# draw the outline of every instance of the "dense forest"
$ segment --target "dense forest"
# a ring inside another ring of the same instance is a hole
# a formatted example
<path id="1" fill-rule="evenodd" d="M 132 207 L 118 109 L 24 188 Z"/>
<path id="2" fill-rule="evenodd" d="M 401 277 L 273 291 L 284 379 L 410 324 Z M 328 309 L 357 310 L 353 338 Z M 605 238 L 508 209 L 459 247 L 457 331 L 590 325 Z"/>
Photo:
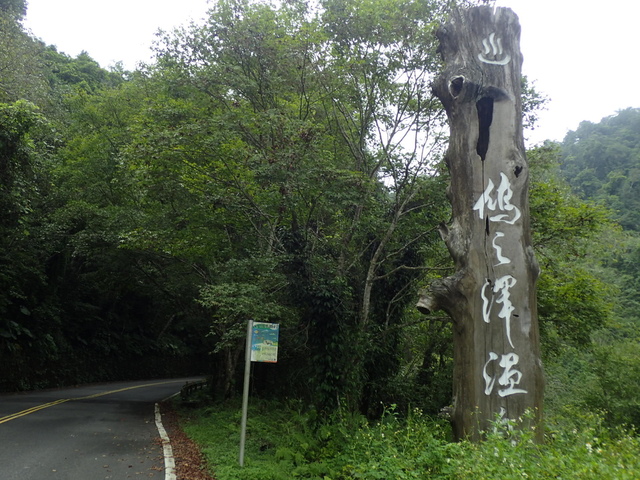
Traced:
<path id="1" fill-rule="evenodd" d="M 429 84 L 441 67 L 433 31 L 452 6 L 445 0 L 322 0 L 316 8 L 302 0 L 285 0 L 277 6 L 242 0 L 221 0 L 212 5 L 207 22 L 158 35 L 154 62 L 129 72 L 117 67 L 106 71 L 85 52 L 73 58 L 27 33 L 21 23 L 27 8 L 25 0 L 0 0 L 0 355 L 0 392 L 99 381 L 187 374 L 208 374 L 215 396 L 225 399 L 238 393 L 246 322 L 250 319 L 280 323 L 279 364 L 254 366 L 254 396 L 297 399 L 329 413 L 339 406 L 376 418 L 389 403 L 436 414 L 451 402 L 451 326 L 447 318 L 420 315 L 414 307 L 421 287 L 452 272 L 453 266 L 436 228 L 450 216 L 442 154 L 446 145 L 446 117 Z M 573 405 L 602 411 L 610 424 L 640 424 L 640 334 L 640 109 L 627 109 L 599 123 L 583 123 L 560 144 L 547 143 L 529 150 L 533 240 L 542 269 L 538 297 L 549 410 Z M 542 97 L 525 84 L 525 125 L 533 129 Z"/>

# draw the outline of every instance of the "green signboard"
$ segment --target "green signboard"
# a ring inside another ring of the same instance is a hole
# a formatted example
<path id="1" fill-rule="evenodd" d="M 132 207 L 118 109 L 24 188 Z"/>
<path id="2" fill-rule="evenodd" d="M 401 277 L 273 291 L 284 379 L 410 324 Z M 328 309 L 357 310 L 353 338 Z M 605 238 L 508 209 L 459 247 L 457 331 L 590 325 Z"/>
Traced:
<path id="1" fill-rule="evenodd" d="M 253 322 L 252 326 L 251 345 L 251 362 L 263 362 L 276 363 L 278 350 L 279 326 L 278 324 L 258 322 Z"/>

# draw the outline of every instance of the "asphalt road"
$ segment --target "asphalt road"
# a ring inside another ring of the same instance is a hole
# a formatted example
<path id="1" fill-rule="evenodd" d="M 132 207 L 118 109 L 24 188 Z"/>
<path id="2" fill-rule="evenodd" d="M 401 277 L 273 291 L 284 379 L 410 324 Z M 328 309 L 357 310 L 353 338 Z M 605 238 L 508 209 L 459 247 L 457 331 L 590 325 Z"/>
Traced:
<path id="1" fill-rule="evenodd" d="M 179 391 L 185 382 L 197 379 L 177 379 L 103 384 L 64 389 L 0 396 L 0 480 L 89 480 L 141 478 L 164 479 L 164 462 L 154 415 L 154 404 Z"/>

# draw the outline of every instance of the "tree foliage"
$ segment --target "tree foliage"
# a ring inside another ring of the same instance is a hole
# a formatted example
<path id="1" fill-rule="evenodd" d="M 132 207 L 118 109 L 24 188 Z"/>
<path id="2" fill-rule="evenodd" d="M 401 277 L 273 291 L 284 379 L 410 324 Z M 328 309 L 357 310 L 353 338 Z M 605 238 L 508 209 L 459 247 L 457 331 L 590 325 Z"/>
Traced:
<path id="1" fill-rule="evenodd" d="M 557 352 L 561 344 L 588 346 L 591 342 L 591 334 L 607 324 L 612 314 L 612 303 L 610 299 L 615 292 L 598 272 L 598 267 L 603 263 L 602 237 L 615 238 L 619 231 L 606 208 L 581 200 L 561 176 L 559 170 L 560 150 L 558 145 L 548 143 L 529 152 L 528 157 L 532 169 L 531 210 L 533 241 L 541 267 L 538 298 L 542 337 L 548 353 Z"/>
<path id="2" fill-rule="evenodd" d="M 22 99 L 27 99 L 39 105 L 46 99 L 46 75 L 41 55 L 42 45 L 25 32 L 17 17 L 13 8 L 17 2 L 8 2 L 0 4 L 0 102 L 12 102 Z"/>
<path id="3" fill-rule="evenodd" d="M 560 287 L 567 291 L 547 304 L 555 307 L 542 307 L 553 315 L 559 312 L 558 323 L 580 325 L 581 330 L 574 328 L 572 348 L 554 349 L 560 355 L 551 367 L 556 382 L 563 382 L 559 389 L 555 384 L 549 395 L 552 404 L 571 404 L 604 412 L 608 424 L 637 424 L 637 383 L 637 366 L 640 361 L 637 354 L 637 334 L 639 318 L 637 312 L 639 266 L 637 254 L 637 224 L 635 220 L 637 197 L 634 191 L 633 173 L 638 161 L 636 137 L 638 110 L 627 109 L 596 124 L 584 121 L 575 132 L 569 132 L 563 143 L 554 147 L 560 161 L 560 173 L 571 187 L 569 194 L 572 209 L 579 214 L 562 220 L 563 230 L 581 232 L 582 241 L 575 241 L 557 250 L 569 255 L 561 258 L 554 257 L 553 264 L 562 273 Z M 546 304 L 544 294 L 539 302 Z"/>
<path id="4" fill-rule="evenodd" d="M 15 19 L 22 19 L 26 13 L 27 9 L 27 2 L 24 0 L 0 0 L 0 13 L 10 16 Z"/>
<path id="5" fill-rule="evenodd" d="M 263 3 L 218 2 L 206 25 L 165 38 L 158 48 L 158 65 L 151 73 L 153 81 L 169 82 L 170 88 L 163 90 L 168 132 L 148 131 L 140 135 L 155 137 L 157 141 L 140 140 L 135 157 L 154 156 L 161 161 L 143 168 L 170 176 L 193 195 L 209 199 L 226 232 L 218 249 L 220 264 L 236 258 L 271 258 L 286 279 L 287 290 L 297 315 L 288 328 L 308 335 L 309 378 L 322 393 L 321 403 L 333 404 L 341 396 L 357 406 L 368 380 L 380 371 L 378 363 L 366 360 L 379 353 L 394 363 L 397 335 L 384 332 L 401 321 L 425 262 L 421 252 L 435 239 L 435 224 L 423 229 L 418 223 L 428 211 L 443 208 L 427 167 L 436 160 L 441 139 L 435 134 L 443 117 L 427 86 L 435 60 L 431 23 L 406 18 L 434 18 L 434 6 L 410 1 L 363 3 L 357 11 L 347 2 L 326 2 L 321 12 L 310 11 L 304 4 L 292 2 L 276 8 Z"/>
<path id="6" fill-rule="evenodd" d="M 629 108 L 621 111 L 616 115 L 602 119 L 600 123 L 583 122 L 575 132 L 569 132 L 562 144 L 562 171 L 574 189 L 587 200 L 608 206 L 614 213 L 614 218 L 620 223 L 627 236 L 616 240 L 617 248 L 611 250 L 606 259 L 606 265 L 611 269 L 608 278 L 609 282 L 621 292 L 615 304 L 616 315 L 620 324 L 626 325 L 624 335 L 628 335 L 630 326 L 637 323 L 639 318 L 634 307 L 637 303 L 637 286 L 640 275 L 640 265 L 637 254 L 637 242 L 640 219 L 638 212 L 640 208 L 638 186 L 638 176 L 640 172 L 640 143 L 638 139 L 640 132 L 640 109 Z"/>

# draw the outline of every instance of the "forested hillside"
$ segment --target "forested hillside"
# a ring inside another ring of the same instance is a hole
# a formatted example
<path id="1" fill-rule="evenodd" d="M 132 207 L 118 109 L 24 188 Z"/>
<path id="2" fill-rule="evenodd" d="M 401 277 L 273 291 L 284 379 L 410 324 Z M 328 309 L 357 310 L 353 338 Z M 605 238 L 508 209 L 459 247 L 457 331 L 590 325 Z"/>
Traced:
<path id="1" fill-rule="evenodd" d="M 607 207 L 622 228 L 622 233 L 611 230 L 603 239 L 600 275 L 610 286 L 613 321 L 594 338 L 596 345 L 593 359 L 599 372 L 602 391 L 594 395 L 616 407 L 610 409 L 619 422 L 640 422 L 640 408 L 637 395 L 637 380 L 640 376 L 640 366 L 638 362 L 638 330 L 640 320 L 640 109 L 629 108 L 603 119 L 599 123 L 583 122 L 576 131 L 568 133 L 561 146 L 561 163 L 562 173 L 576 193 L 584 200 Z M 631 382 L 631 386 L 619 385 L 614 376 Z"/>
<path id="2" fill-rule="evenodd" d="M 104 70 L 85 52 L 74 59 L 29 36 L 20 25 L 27 6 L 23 0 L 1 0 L 0 11 L 0 263 L 0 390 L 7 391 L 113 379 L 204 372 L 212 345 L 207 343 L 202 315 L 189 313 L 200 309 L 191 299 L 198 290 L 183 278 L 193 272 L 165 256 L 133 252 L 122 248 L 122 231 L 135 213 L 133 193 L 118 178 L 120 154 L 129 125 L 119 104 L 123 104 L 132 73 Z"/>
<path id="3" fill-rule="evenodd" d="M 223 399 L 238 393 L 244 330 L 247 320 L 279 322 L 282 331 L 278 365 L 255 365 L 254 395 L 298 399 L 327 413 L 339 406 L 375 417 L 390 403 L 435 414 L 451 402 L 451 326 L 447 318 L 422 316 L 414 309 L 419 289 L 435 278 L 450 275 L 453 266 L 436 228 L 451 215 L 446 195 L 447 176 L 440 159 L 446 142 L 445 115 L 429 86 L 440 67 L 433 32 L 451 2 L 403 0 L 325 0 L 317 12 L 303 1 L 290 0 L 277 7 L 258 2 L 222 0 L 213 5 L 206 23 L 163 34 L 156 48 L 156 61 L 133 72 L 103 69 L 85 52 L 74 59 L 29 36 L 21 26 L 25 1 L 0 0 L 0 389 L 6 391 L 121 378 L 203 373 L 211 375 L 215 395 Z M 585 124 L 561 146 L 546 145 L 530 151 L 533 241 L 543 270 L 539 283 L 539 308 L 550 408 L 569 404 L 606 410 L 612 423 L 640 422 L 636 393 L 640 383 L 640 361 L 637 353 L 638 249 L 619 227 L 638 232 L 638 112 L 630 110 L 597 126 Z M 525 118 L 534 119 L 539 96 L 525 87 Z M 561 176 L 560 158 L 572 186 Z"/>
<path id="4" fill-rule="evenodd" d="M 615 304 L 620 322 L 626 325 L 628 329 L 635 331 L 640 320 L 640 109 L 629 108 L 603 120 L 597 124 L 583 122 L 576 131 L 568 134 L 562 144 L 562 171 L 575 192 L 588 201 L 607 206 L 613 213 L 613 217 L 622 227 L 626 234 L 623 243 L 616 248 L 613 255 L 606 262 L 613 273 L 611 280 L 619 290 L 619 296 Z"/>
<path id="5" fill-rule="evenodd" d="M 583 198 L 606 205 L 614 211 L 616 220 L 626 229 L 636 232 L 640 231 L 640 109 L 629 108 L 603 120 L 596 124 L 589 122 L 582 122 L 577 130 L 567 134 L 562 144 L 562 171 L 574 190 L 580 193 Z"/>

